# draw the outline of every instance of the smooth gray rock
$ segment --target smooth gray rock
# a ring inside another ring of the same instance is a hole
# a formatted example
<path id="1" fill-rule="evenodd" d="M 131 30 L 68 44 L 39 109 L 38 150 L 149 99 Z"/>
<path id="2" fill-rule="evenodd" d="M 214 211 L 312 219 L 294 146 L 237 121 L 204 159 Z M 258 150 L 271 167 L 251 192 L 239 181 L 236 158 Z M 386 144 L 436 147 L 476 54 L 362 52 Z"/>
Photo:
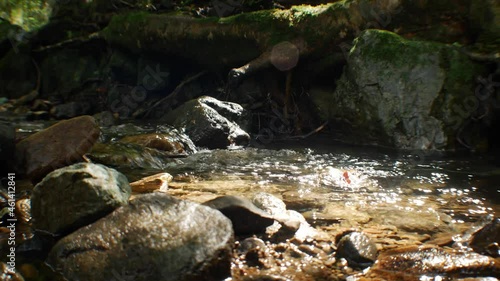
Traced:
<path id="1" fill-rule="evenodd" d="M 252 202 L 260 209 L 271 215 L 276 221 L 273 225 L 267 229 L 267 233 L 276 233 L 278 230 L 282 233 L 294 234 L 301 226 L 301 222 L 307 223 L 301 214 L 290 211 L 286 209 L 286 204 L 280 199 L 271 194 L 263 192 L 259 192 L 252 197 Z M 298 219 L 297 215 L 298 214 L 299 218 Z M 303 219 L 299 219 L 300 217 Z"/>
<path id="2" fill-rule="evenodd" d="M 243 117 L 244 113 L 243 108 L 236 104 L 228 102 L 223 102 L 211 97 L 204 96 L 199 98 L 189 101 L 172 111 L 162 118 L 164 121 L 185 132 L 197 146 L 213 149 L 218 148 L 225 148 L 232 144 L 241 145 L 247 145 L 251 137 L 233 120 Z"/>
<path id="3" fill-rule="evenodd" d="M 203 204 L 205 205 L 218 210 L 221 212 L 232 221 L 235 234 L 240 235 L 264 233 L 267 227 L 274 223 L 274 219 L 271 215 L 256 207 L 252 202 L 245 198 L 226 195 L 228 196 L 222 196 L 206 202 Z"/>
<path id="4" fill-rule="evenodd" d="M 345 258 L 348 262 L 350 267 L 356 267 L 365 268 L 371 265 L 376 260 L 378 253 L 376 246 L 372 239 L 365 234 L 360 232 L 352 232 L 345 235 L 341 238 L 337 244 L 337 257 L 341 258 Z"/>
<path id="5" fill-rule="evenodd" d="M 160 281 L 221 280 L 230 275 L 230 262 L 233 244 L 233 234 L 231 222 L 219 212 L 211 208 L 188 201 L 179 200 L 162 193 L 152 193 L 138 196 L 127 205 L 119 208 L 104 218 L 61 239 L 53 248 L 47 260 L 48 264 L 60 272 L 69 280 L 89 280 L 98 281 L 121 280 L 147 281 L 154 280 Z"/>
<path id="6" fill-rule="evenodd" d="M 56 170 L 48 174 L 40 183 L 35 186 L 31 200 L 34 228 L 56 234 L 60 234 L 68 232 L 91 223 L 108 214 L 118 207 L 127 204 L 131 191 L 127 178 L 122 174 L 115 170 L 102 165 L 89 163 L 80 163 Z"/>
<path id="7" fill-rule="evenodd" d="M 252 203 L 254 204 L 259 208 L 263 210 L 272 215 L 285 216 L 286 216 L 286 204 L 280 199 L 271 194 L 263 192 L 258 192 L 260 193 L 255 194 L 252 199 Z"/>

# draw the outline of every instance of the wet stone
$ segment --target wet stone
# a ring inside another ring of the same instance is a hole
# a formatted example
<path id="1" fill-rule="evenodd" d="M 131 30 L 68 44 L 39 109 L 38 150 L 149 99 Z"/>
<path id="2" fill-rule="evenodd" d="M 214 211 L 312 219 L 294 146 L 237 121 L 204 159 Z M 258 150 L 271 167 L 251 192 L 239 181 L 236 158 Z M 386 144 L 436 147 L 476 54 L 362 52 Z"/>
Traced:
<path id="1" fill-rule="evenodd" d="M 258 192 L 260 193 L 255 194 L 252 200 L 253 204 L 254 204 L 259 208 L 263 210 L 272 215 L 281 215 L 286 216 L 286 204 L 280 199 L 271 194 L 262 192 Z"/>
<path id="2" fill-rule="evenodd" d="M 219 212 L 199 204 L 174 198 L 163 193 L 153 193 L 138 196 L 127 205 L 119 208 L 107 216 L 88 226 L 81 228 L 60 240 L 52 249 L 47 260 L 48 265 L 62 273 L 67 280 L 83 280 L 106 281 L 112 280 L 159 281 L 194 281 L 198 280 L 217 281 L 222 280 L 230 275 L 230 262 L 234 240 L 231 222 Z"/>
<path id="3" fill-rule="evenodd" d="M 242 241 L 238 250 L 244 254 L 244 258 L 248 266 L 264 266 L 265 261 L 266 257 L 266 246 L 264 242 L 260 239 L 256 238 L 248 238 Z"/>
<path id="4" fill-rule="evenodd" d="M 32 212 L 35 228 L 55 234 L 59 234 L 74 230 L 90 223 L 104 216 L 120 206 L 127 204 L 131 191 L 127 178 L 116 170 L 98 164 L 86 163 L 80 163 L 56 170 L 48 174 L 40 183 L 35 186 L 31 200 Z"/>
<path id="5" fill-rule="evenodd" d="M 305 221 L 301 218 L 301 214 L 298 218 L 294 213 L 287 211 L 285 203 L 280 199 L 269 193 L 259 192 L 253 196 L 252 201 L 258 208 L 263 210 L 267 213 L 271 214 L 276 221 L 273 225 L 268 228 L 266 232 L 272 235 L 273 234 L 279 231 L 279 235 L 294 235 L 301 225 L 301 221 Z"/>
<path id="6" fill-rule="evenodd" d="M 175 131 L 170 133 L 163 133 L 159 134 L 155 133 L 130 136 L 123 137 L 120 141 L 126 143 L 132 143 L 137 144 L 142 146 L 159 150 L 171 153 L 173 155 L 186 155 L 184 154 L 195 152 L 194 145 L 188 137 Z"/>
<path id="7" fill-rule="evenodd" d="M 500 257 L 500 218 L 495 218 L 479 230 L 473 234 L 470 242 L 469 246 L 473 248 L 476 252 L 494 257 Z"/>
<path id="8" fill-rule="evenodd" d="M 19 170 L 24 173 L 34 182 L 40 181 L 45 175 L 54 170 L 74 163 L 82 161 L 82 156 L 90 150 L 97 140 L 100 134 L 100 130 L 94 118 L 90 116 L 82 116 L 60 122 L 44 130 L 34 134 L 19 142 L 16 146 L 16 164 Z"/>
<path id="9" fill-rule="evenodd" d="M 231 220 L 236 235 L 256 234 L 265 232 L 266 228 L 274 223 L 274 219 L 269 214 L 258 208 L 249 200 L 241 197 L 233 196 L 224 196 L 205 202 L 204 205 L 205 205 L 218 210 Z"/>
<path id="10" fill-rule="evenodd" d="M 420 280 L 420 276 L 438 276 L 458 278 L 463 277 L 487 277 L 500 276 L 500 262 L 490 257 L 471 252 L 459 252 L 447 251 L 441 248 L 435 247 L 406 247 L 385 252 L 379 256 L 377 262 L 369 271 L 368 276 L 374 276 L 388 279 L 389 280 Z"/>
<path id="11" fill-rule="evenodd" d="M 167 153 L 135 144 L 130 144 L 117 142 L 115 143 L 98 143 L 93 147 L 91 152 L 86 156 L 94 162 L 109 166 L 116 167 L 151 169 L 161 170 L 165 169 L 168 164 L 173 161 L 170 155 Z"/>
<path id="12" fill-rule="evenodd" d="M 376 260 L 378 252 L 377 248 L 375 244 L 372 239 L 365 234 L 360 232 L 351 232 L 341 237 L 337 245 L 337 258 L 345 258 L 347 261 L 350 267 L 354 267 L 365 268 L 370 266 Z"/>
<path id="13" fill-rule="evenodd" d="M 178 108 L 172 111 L 162 118 L 162 120 L 185 132 L 197 146 L 213 149 L 218 148 L 225 148 L 232 144 L 239 145 L 245 145 L 249 143 L 250 137 L 236 122 L 230 120 L 234 114 L 242 116 L 244 112 L 242 107 L 233 103 L 219 101 L 211 97 L 205 96 L 187 102 Z M 231 110 L 235 108 L 239 109 L 237 111 Z M 226 112 L 233 111 L 228 115 Z"/>
<path id="14" fill-rule="evenodd" d="M 240 244 L 238 248 L 238 251 L 241 253 L 245 253 L 249 251 L 250 250 L 260 248 L 258 249 L 264 250 L 266 246 L 265 242 L 261 239 L 253 237 L 249 237 L 251 238 L 247 238 L 240 242 Z"/>

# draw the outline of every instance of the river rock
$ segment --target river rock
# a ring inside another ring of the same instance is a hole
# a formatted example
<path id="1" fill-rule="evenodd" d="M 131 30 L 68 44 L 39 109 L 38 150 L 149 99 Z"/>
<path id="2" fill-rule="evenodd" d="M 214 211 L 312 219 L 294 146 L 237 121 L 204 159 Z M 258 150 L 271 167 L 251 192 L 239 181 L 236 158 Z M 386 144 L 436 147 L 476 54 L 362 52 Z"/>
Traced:
<path id="1" fill-rule="evenodd" d="M 45 175 L 54 170 L 74 163 L 82 160 L 82 156 L 90 150 L 99 137 L 100 131 L 93 117 L 89 116 L 81 116 L 68 120 L 62 121 L 42 131 L 36 133 L 19 142 L 16 146 L 16 163 L 19 170 L 24 173 L 34 182 L 40 181 Z"/>
<path id="2" fill-rule="evenodd" d="M 271 194 L 263 192 L 259 192 L 253 196 L 252 201 L 258 208 L 270 214 L 276 220 L 273 225 L 268 228 L 266 232 L 269 234 L 273 234 L 280 230 L 281 234 L 287 234 L 291 233 L 293 235 L 301 227 L 301 223 L 306 221 L 299 212 L 298 214 L 299 218 L 297 218 L 297 214 L 293 214 L 288 211 L 284 202 L 280 199 Z"/>
<path id="3" fill-rule="evenodd" d="M 234 121 L 235 116 L 243 116 L 244 112 L 242 107 L 233 103 L 219 101 L 211 97 L 204 96 L 199 98 L 189 101 L 172 111 L 161 119 L 186 133 L 197 146 L 209 148 L 213 149 L 218 148 L 225 148 L 232 144 L 239 145 L 247 145 L 251 137 Z"/>
<path id="4" fill-rule="evenodd" d="M 473 93 L 477 84 L 475 80 L 478 75 L 482 75 L 486 69 L 478 63 L 473 62 L 456 47 L 434 42 L 407 40 L 391 32 L 372 29 L 361 32 L 347 56 L 347 65 L 333 92 L 311 92 L 312 98 L 320 110 L 323 118 L 346 124 L 350 127 L 352 141 L 368 144 L 376 143 L 406 149 L 437 149 L 450 148 L 455 145 L 457 130 L 476 108 L 478 102 Z"/>
<path id="5" fill-rule="evenodd" d="M 196 152 L 195 146 L 190 139 L 186 136 L 182 134 L 175 132 L 171 133 L 162 133 L 160 134 L 156 133 L 137 135 L 131 136 L 127 136 L 121 139 L 120 142 L 137 144 L 142 146 L 159 150 L 171 153 L 173 155 L 184 155 L 188 153 Z"/>
<path id="6" fill-rule="evenodd" d="M 53 248 L 47 260 L 48 264 L 62 273 L 67 280 L 92 280 L 96 281 L 123 280 L 148 281 L 150 280 L 167 281 L 222 280 L 230 275 L 230 263 L 233 244 L 233 233 L 231 222 L 219 212 L 211 208 L 188 201 L 179 200 L 162 193 L 153 193 L 138 196 L 127 205 L 119 208 L 107 216 L 92 224 L 82 228 L 60 240 Z"/>
<path id="7" fill-rule="evenodd" d="M 32 206 L 32 215 L 36 229 L 56 234 L 65 233 L 88 224 L 108 214 L 118 207 L 127 204 L 131 191 L 127 178 L 122 174 L 113 169 L 98 164 L 84 163 L 79 163 L 50 172 L 40 183 L 35 186 L 31 200 Z"/>
<path id="8" fill-rule="evenodd" d="M 485 254 L 496 258 L 500 256 L 500 218 L 495 218 L 473 234 L 469 246 L 471 247 L 477 252 L 481 254 Z"/>
<path id="9" fill-rule="evenodd" d="M 337 257 L 346 259 L 350 267 L 355 267 L 364 268 L 368 267 L 374 263 L 377 257 L 378 251 L 376 246 L 372 239 L 365 234 L 360 232 L 351 232 L 343 236 L 342 236 L 337 244 Z"/>
<path id="10" fill-rule="evenodd" d="M 402 208 L 394 206 L 390 206 L 377 208 L 372 208 L 367 211 L 374 222 L 386 225 L 392 225 L 401 230 L 423 234 L 432 234 L 447 231 L 451 231 L 452 227 L 448 223 L 450 218 L 446 214 L 436 211 L 439 207 L 428 204 L 427 208 L 423 209 L 413 208 Z"/>
<path id="11" fill-rule="evenodd" d="M 55 105 L 50 111 L 50 113 L 54 118 L 59 119 L 73 118 L 74 117 L 86 114 L 89 114 L 91 111 L 91 106 L 85 102 L 81 101 L 77 101 L 79 102 L 72 102 L 61 104 Z"/>
<path id="12" fill-rule="evenodd" d="M 14 172 L 13 170 L 9 170 L 12 164 L 11 164 L 14 159 L 15 137 L 15 130 L 12 126 L 5 122 L 0 122 L 0 159 L 3 159 L 0 164 L 0 171 L 3 177 L 10 172 Z"/>
<path id="13" fill-rule="evenodd" d="M 493 277 L 500 276 L 500 262 L 490 257 L 471 252 L 459 252 L 447 251 L 441 248 L 435 247 L 416 247 L 412 246 L 393 250 L 382 253 L 378 258 L 377 261 L 367 274 L 371 278 L 382 278 L 385 280 L 422 280 L 421 277 L 431 278 L 432 277 L 441 276 L 440 280 L 449 280 L 445 277 L 451 277 L 454 281 L 461 277 Z"/>
<path id="14" fill-rule="evenodd" d="M 93 116 L 100 127 L 110 127 L 116 124 L 117 121 L 115 117 L 111 111 L 103 111 L 93 115 Z"/>
<path id="15" fill-rule="evenodd" d="M 94 162 L 113 167 L 120 168 L 136 168 L 147 169 L 164 170 L 173 161 L 171 157 L 168 153 L 145 147 L 135 144 L 130 144 L 118 142 L 113 143 L 98 143 L 93 147 L 91 152 L 86 156 Z"/>
<path id="16" fill-rule="evenodd" d="M 263 192 L 259 192 L 254 195 L 252 199 L 252 203 L 256 205 L 259 208 L 263 210 L 272 215 L 276 215 L 278 216 L 282 215 L 286 215 L 286 204 L 280 199 L 271 194 Z"/>
<path id="17" fill-rule="evenodd" d="M 227 195 L 216 198 L 203 203 L 205 205 L 218 210 L 221 212 L 232 221 L 235 234 L 237 235 L 256 234 L 265 232 L 267 227 L 273 224 L 274 220 L 271 215 L 256 207 L 250 200 L 240 197 Z"/>

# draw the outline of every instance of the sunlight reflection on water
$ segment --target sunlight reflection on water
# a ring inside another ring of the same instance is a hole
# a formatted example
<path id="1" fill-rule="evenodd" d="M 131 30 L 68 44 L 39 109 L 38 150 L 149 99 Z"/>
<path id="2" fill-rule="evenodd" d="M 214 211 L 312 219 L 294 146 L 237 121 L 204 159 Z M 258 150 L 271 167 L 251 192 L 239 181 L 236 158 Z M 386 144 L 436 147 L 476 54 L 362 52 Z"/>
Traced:
<path id="1" fill-rule="evenodd" d="M 474 165 L 473 161 L 436 158 L 428 158 L 416 164 L 407 156 L 385 154 L 375 151 L 357 150 L 330 147 L 333 152 L 309 148 L 277 149 L 248 148 L 237 150 L 222 150 L 204 151 L 179 160 L 167 171 L 172 174 L 181 173 L 194 175 L 205 181 L 232 181 L 235 177 L 249 181 L 263 191 L 272 187 L 278 194 L 290 191 L 296 192 L 298 198 L 310 198 L 315 202 L 314 206 L 325 206 L 332 202 L 340 202 L 345 206 L 374 210 L 378 208 L 384 209 L 413 211 L 420 210 L 427 212 L 442 212 L 452 217 L 455 222 L 471 221 L 494 211 L 489 203 L 471 183 L 476 173 L 488 173 L 488 169 L 471 169 Z M 468 166 L 467 173 L 460 170 Z"/>

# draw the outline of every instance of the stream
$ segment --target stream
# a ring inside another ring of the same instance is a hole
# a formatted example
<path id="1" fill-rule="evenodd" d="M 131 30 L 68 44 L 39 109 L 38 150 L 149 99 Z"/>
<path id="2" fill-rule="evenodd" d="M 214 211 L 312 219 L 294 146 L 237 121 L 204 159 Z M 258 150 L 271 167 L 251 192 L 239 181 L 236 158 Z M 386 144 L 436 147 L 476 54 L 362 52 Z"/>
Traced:
<path id="1" fill-rule="evenodd" d="M 331 137 L 321 134 L 300 140 L 276 141 L 265 146 L 259 145 L 252 147 L 235 147 L 224 150 L 201 150 L 185 157 L 152 160 L 156 165 L 139 168 L 135 167 L 120 166 L 114 167 L 125 174 L 131 182 L 156 173 L 167 172 L 174 176 L 167 193 L 177 197 L 198 202 L 204 202 L 222 195 L 236 195 L 249 198 L 259 192 L 270 193 L 283 200 L 289 209 L 300 212 L 311 226 L 334 236 L 343 231 L 350 229 L 371 233 L 381 251 L 401 246 L 416 245 L 445 236 L 459 243 L 465 233 L 471 230 L 489 215 L 498 216 L 500 209 L 500 168 L 491 165 L 480 156 L 461 156 L 438 153 L 413 152 L 342 144 L 332 141 Z M 41 129 L 47 125 L 32 123 L 22 123 L 19 132 L 28 134 Z M 117 141 L 112 135 L 118 132 L 104 128 L 102 138 L 107 141 Z M 137 124 L 145 133 L 154 130 L 154 126 Z M 344 272 L 344 277 L 354 272 Z"/>

